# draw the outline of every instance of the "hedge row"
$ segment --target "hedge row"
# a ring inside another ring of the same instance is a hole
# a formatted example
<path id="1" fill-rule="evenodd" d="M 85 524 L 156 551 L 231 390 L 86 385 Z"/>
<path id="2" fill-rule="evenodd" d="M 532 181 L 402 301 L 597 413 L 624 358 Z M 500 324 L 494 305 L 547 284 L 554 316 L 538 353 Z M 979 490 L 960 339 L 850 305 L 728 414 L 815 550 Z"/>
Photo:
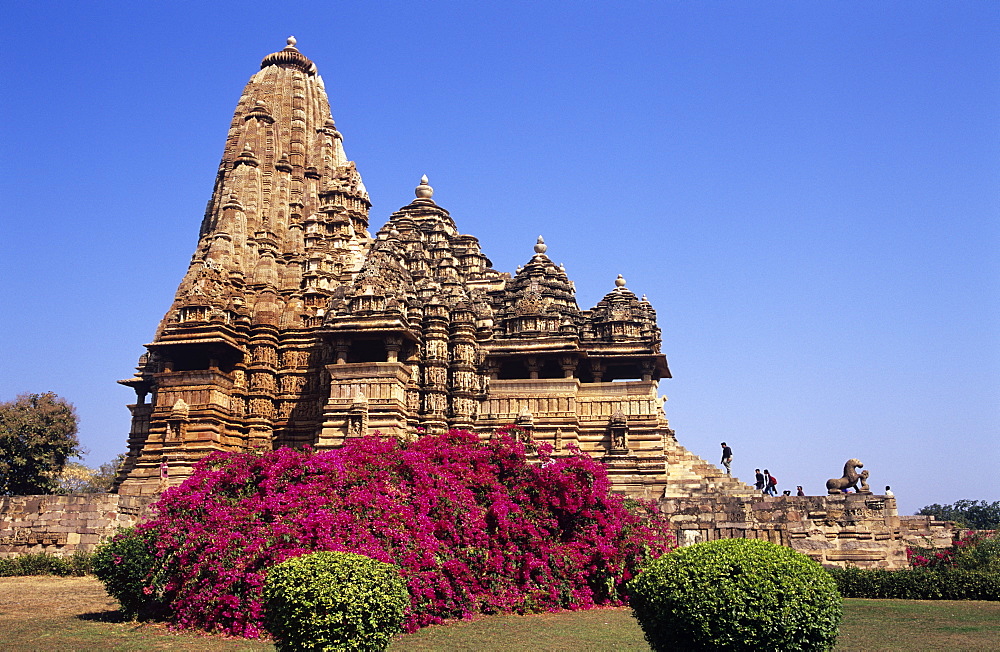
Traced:
<path id="1" fill-rule="evenodd" d="M 842 596 L 848 598 L 940 600 L 983 600 L 1000 601 L 1000 573 L 951 569 L 931 571 L 917 569 L 892 571 L 873 569 L 848 568 L 844 569 L 828 569 L 835 581 Z"/>
<path id="2" fill-rule="evenodd" d="M 39 575 L 80 576 L 92 573 L 92 553 L 77 550 L 73 555 L 66 557 L 60 557 L 46 552 L 22 554 L 16 557 L 0 559 L 0 577 Z"/>

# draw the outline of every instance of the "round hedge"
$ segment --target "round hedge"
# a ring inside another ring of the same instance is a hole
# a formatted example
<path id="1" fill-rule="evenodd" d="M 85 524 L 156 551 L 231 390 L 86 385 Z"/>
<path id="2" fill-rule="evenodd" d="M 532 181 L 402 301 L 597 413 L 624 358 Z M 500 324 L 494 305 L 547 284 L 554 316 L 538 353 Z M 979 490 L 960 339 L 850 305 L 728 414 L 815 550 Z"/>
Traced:
<path id="1" fill-rule="evenodd" d="M 648 564 L 629 586 L 632 595 L 630 603 L 647 641 L 654 650 L 828 650 L 834 646 L 842 613 L 842 600 L 834 581 L 815 561 L 786 547 L 755 539 L 725 539 L 697 544 L 679 549 Z"/>
<path id="2" fill-rule="evenodd" d="M 400 575 L 398 567 L 355 553 L 325 551 L 308 554 L 283 561 L 270 569 L 265 582 L 264 593 L 267 627 L 274 637 L 277 650 L 384 650 L 401 628 L 405 610 L 410 601 L 406 586 Z"/>

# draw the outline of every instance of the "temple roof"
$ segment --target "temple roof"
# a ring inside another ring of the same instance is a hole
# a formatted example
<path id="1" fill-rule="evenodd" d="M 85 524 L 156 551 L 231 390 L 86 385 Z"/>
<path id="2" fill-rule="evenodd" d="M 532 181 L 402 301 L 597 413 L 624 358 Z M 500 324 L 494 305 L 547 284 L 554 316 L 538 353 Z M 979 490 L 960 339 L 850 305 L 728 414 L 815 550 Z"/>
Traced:
<path id="1" fill-rule="evenodd" d="M 629 290 L 620 274 L 614 288 L 590 311 L 581 310 L 566 270 L 547 256 L 548 246 L 540 235 L 529 260 L 512 276 L 495 270 L 476 237 L 461 233 L 450 213 L 436 201 L 427 175 L 422 176 L 409 203 L 395 211 L 373 237 L 368 234 L 369 198 L 356 165 L 346 157 L 342 136 L 332 116 L 322 78 L 291 36 L 285 48 L 266 56 L 245 87 L 234 112 L 212 196 L 203 219 L 198 246 L 172 306 L 162 322 L 155 341 L 196 345 L 215 333 L 227 341 L 240 342 L 237 332 L 248 328 L 309 329 L 351 337 L 391 332 L 419 342 L 425 317 L 445 315 L 455 323 L 473 321 L 484 355 L 519 355 L 527 351 L 547 353 L 574 351 L 582 357 L 626 356 L 632 366 L 657 358 L 655 365 L 668 375 L 660 350 L 660 333 L 652 306 Z"/>

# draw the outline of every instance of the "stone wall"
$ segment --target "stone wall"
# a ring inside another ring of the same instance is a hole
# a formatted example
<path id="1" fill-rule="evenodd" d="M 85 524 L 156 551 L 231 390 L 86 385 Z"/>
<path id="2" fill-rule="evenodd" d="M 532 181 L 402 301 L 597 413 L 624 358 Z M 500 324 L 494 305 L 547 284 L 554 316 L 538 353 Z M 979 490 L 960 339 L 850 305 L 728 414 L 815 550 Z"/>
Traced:
<path id="1" fill-rule="evenodd" d="M 954 531 L 953 523 L 933 520 L 926 516 L 898 516 L 894 497 L 849 494 L 828 496 L 714 496 L 694 498 L 664 498 L 658 504 L 674 526 L 679 545 L 723 538 L 759 538 L 793 548 L 828 566 L 851 566 L 896 569 L 907 567 L 905 552 L 907 546 L 943 548 L 950 545 Z M 92 551 L 97 544 L 120 528 L 134 525 L 147 515 L 153 497 L 110 494 L 75 494 L 0 497 L 0 558 L 38 552 L 68 555 L 77 550 Z"/>
<path id="2" fill-rule="evenodd" d="M 927 517 L 899 517 L 894 497 L 858 494 L 824 496 L 719 496 L 696 498 L 665 498 L 658 504 L 674 526 L 680 545 L 724 538 L 757 538 L 788 546 L 811 557 L 825 566 L 899 569 L 907 567 L 906 546 L 943 547 L 950 545 L 954 528 L 952 523 L 934 521 Z"/>
<path id="3" fill-rule="evenodd" d="M 49 552 L 63 557 L 77 550 L 92 551 L 97 544 L 120 528 L 135 525 L 144 516 L 151 501 L 149 497 L 125 496 L 114 494 L 75 494 L 71 495 L 45 495 L 0 497 L 0 557 L 12 557 L 26 553 Z"/>

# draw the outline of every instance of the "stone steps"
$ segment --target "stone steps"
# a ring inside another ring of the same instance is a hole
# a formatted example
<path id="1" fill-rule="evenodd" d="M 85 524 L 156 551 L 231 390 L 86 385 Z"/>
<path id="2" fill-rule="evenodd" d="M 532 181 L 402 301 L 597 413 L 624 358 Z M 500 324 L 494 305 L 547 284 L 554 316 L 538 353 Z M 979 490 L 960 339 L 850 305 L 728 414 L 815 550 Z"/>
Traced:
<path id="1" fill-rule="evenodd" d="M 707 495 L 753 496 L 757 493 L 754 488 L 735 477 L 725 474 L 722 470 L 689 451 L 679 444 L 676 444 L 665 452 L 668 480 L 663 494 L 665 498 Z"/>

